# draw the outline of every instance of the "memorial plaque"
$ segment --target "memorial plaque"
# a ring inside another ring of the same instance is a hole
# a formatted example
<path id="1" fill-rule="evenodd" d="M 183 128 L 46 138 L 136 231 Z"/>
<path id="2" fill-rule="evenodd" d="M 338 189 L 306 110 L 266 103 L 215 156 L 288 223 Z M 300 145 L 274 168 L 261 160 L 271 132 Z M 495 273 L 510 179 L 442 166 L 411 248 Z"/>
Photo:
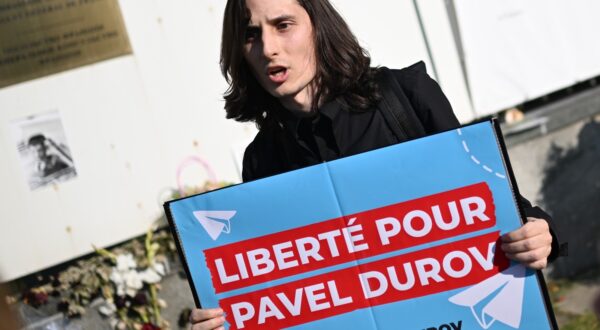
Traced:
<path id="1" fill-rule="evenodd" d="M 17 83 L 131 53 L 131 49 L 117 0 L 0 0 L 0 88 Z"/>

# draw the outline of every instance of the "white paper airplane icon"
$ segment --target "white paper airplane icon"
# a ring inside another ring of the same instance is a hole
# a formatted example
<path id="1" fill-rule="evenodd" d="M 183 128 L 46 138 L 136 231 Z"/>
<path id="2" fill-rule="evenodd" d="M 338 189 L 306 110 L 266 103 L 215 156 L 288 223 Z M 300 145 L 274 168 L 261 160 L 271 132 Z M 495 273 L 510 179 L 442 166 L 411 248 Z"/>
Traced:
<path id="1" fill-rule="evenodd" d="M 449 298 L 452 303 L 470 308 L 476 320 L 483 329 L 488 329 L 496 320 L 518 330 L 521 320 L 525 278 L 525 267 L 519 264 L 511 267 Z M 492 294 L 496 294 L 483 307 L 480 312 L 475 311 L 482 306 L 477 306 L 481 301 L 487 298 Z"/>
<path id="2" fill-rule="evenodd" d="M 194 211 L 193 214 L 206 231 L 211 238 L 215 240 L 219 237 L 221 233 L 230 233 L 231 229 L 231 225 L 230 220 L 236 213 L 236 211 L 208 211 L 200 210 L 198 211 Z"/>

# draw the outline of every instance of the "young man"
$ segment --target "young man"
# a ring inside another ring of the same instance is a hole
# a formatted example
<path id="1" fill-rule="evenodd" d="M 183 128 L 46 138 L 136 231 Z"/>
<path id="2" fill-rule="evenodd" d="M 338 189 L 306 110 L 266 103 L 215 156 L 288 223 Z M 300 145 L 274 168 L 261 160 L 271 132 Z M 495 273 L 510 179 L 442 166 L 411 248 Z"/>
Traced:
<path id="1" fill-rule="evenodd" d="M 428 76 L 422 63 L 400 70 L 388 71 L 370 67 L 370 60 L 344 21 L 327 0 L 228 0 L 224 16 L 221 56 L 222 72 L 231 86 L 225 94 L 227 117 L 242 121 L 254 121 L 259 128 L 259 133 L 244 153 L 243 180 L 248 181 L 359 153 L 405 141 L 409 139 L 457 127 L 459 124 L 439 86 Z M 502 248 L 509 257 L 535 269 L 545 268 L 549 255 L 559 253 L 547 222 L 533 217 L 528 217 L 528 223 L 518 230 L 504 235 Z M 394 84 L 401 104 L 404 99 L 406 117 L 411 126 L 399 133 L 392 128 L 380 110 L 385 88 L 390 89 Z M 222 309 L 195 309 L 191 314 L 192 329 L 221 329 L 224 321 Z M 529 214 L 544 214 L 524 200 Z M 391 74 L 395 82 L 384 79 Z"/>

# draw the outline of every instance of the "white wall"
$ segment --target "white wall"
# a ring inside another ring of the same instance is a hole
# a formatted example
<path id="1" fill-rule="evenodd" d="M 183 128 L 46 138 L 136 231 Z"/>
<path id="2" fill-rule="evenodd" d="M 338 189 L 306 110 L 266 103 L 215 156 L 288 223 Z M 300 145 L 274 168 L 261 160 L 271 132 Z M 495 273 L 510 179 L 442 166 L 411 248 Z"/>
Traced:
<path id="1" fill-rule="evenodd" d="M 566 2 L 558 0 L 532 0 L 526 1 L 512 0 L 500 1 L 484 0 L 454 0 L 456 8 L 464 50 L 467 73 L 474 108 L 478 116 L 488 115 L 572 85 L 576 83 L 600 74 L 600 45 L 597 41 L 600 24 L 597 18 L 600 14 L 600 2 L 591 0 L 575 0 Z"/>
<path id="2" fill-rule="evenodd" d="M 334 4 L 346 20 L 362 45 L 367 49 L 372 57 L 372 64 L 386 66 L 392 68 L 402 68 L 422 60 L 426 63 L 429 75 L 437 80 L 453 107 L 455 113 L 461 122 L 473 120 L 475 115 L 470 104 L 467 89 L 461 71 L 459 60 L 453 40 L 443 0 L 419 0 L 418 4 L 423 24 L 424 32 L 420 26 L 417 11 L 412 0 L 391 1 L 387 0 L 372 0 L 367 3 L 361 1 L 345 0 L 332 0 Z M 433 58 L 430 58 L 423 32 L 427 37 Z M 432 59 L 435 63 L 437 71 L 435 73 Z"/>
<path id="3" fill-rule="evenodd" d="M 133 49 L 133 55 L 121 57 L 5 88 L 0 90 L 0 141 L 3 157 L 0 167 L 0 197 L 3 215 L 0 221 L 0 281 L 9 280 L 70 259 L 91 251 L 92 244 L 104 247 L 143 233 L 163 212 L 157 200 L 162 188 L 175 187 L 175 171 L 180 162 L 189 155 L 199 155 L 210 160 L 220 179 L 238 182 L 239 177 L 231 155 L 230 145 L 249 140 L 255 132 L 253 125 L 243 125 L 226 120 L 221 99 L 226 86 L 220 75 L 218 64 L 222 1 L 146 1 L 122 0 L 121 7 Z M 10 130 L 11 122 L 29 115 L 44 113 L 50 110 L 59 111 L 78 174 L 74 180 L 30 191 Z M 199 166 L 185 171 L 188 184 L 200 183 L 207 177 Z"/>
<path id="4" fill-rule="evenodd" d="M 476 114 L 472 106 L 467 86 L 462 71 L 460 60 L 451 27 L 445 1 L 441 0 L 417 0 L 416 2 L 422 19 L 424 32 L 437 73 L 436 79 L 451 103 L 454 111 L 460 122 L 468 122 L 476 118 Z"/>

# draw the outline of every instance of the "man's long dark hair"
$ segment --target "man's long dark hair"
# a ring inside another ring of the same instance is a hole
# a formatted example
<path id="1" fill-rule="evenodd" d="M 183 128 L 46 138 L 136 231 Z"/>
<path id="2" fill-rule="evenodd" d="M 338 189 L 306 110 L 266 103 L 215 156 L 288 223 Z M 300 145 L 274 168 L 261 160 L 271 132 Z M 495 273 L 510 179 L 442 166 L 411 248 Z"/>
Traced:
<path id="1" fill-rule="evenodd" d="M 370 58 L 366 50 L 362 48 L 344 20 L 328 0 L 296 0 L 306 11 L 312 21 L 316 60 L 316 74 L 313 81 L 317 86 L 312 106 L 315 110 L 322 101 L 328 101 L 339 97 L 344 108 L 351 111 L 363 111 L 374 105 L 382 97 L 375 82 L 376 69 L 370 68 Z M 223 25 L 220 63 L 222 73 L 230 86 L 224 95 L 227 118 L 232 118 L 238 121 L 254 121 L 260 128 L 272 123 L 275 115 L 272 111 L 278 101 L 261 87 L 250 70 L 243 56 L 243 45 L 245 41 L 245 32 L 249 19 L 245 0 L 228 0 L 225 10 Z"/>

